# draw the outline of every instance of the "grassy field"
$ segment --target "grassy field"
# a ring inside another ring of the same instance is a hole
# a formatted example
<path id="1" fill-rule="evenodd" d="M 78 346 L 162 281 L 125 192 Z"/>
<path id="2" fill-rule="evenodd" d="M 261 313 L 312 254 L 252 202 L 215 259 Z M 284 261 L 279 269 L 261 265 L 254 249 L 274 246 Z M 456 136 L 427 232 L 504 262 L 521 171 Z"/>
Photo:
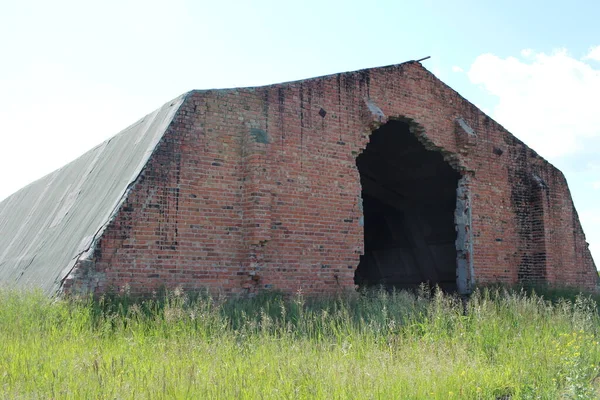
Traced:
<path id="1" fill-rule="evenodd" d="M 126 299 L 80 302 L 48 299 L 38 294 L 0 291 L 0 397 L 12 399 L 48 398 L 121 399 L 159 398 L 280 399 L 313 398 L 334 399 L 522 399 L 599 398 L 596 379 L 600 371 L 600 320 L 595 300 L 581 296 L 570 300 L 549 301 L 539 296 L 500 288 L 478 291 L 466 306 L 457 298 L 442 294 L 376 293 L 309 302 L 299 294 L 288 300 L 274 294 L 246 300 L 224 300 L 175 292 L 158 300 L 135 303 Z"/>

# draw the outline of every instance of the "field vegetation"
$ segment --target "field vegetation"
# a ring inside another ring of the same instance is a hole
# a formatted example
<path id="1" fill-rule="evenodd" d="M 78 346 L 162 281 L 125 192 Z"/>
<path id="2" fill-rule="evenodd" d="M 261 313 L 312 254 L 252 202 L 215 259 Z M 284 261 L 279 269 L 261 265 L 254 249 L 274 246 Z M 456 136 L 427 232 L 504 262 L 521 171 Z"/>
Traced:
<path id="1" fill-rule="evenodd" d="M 306 299 L 299 293 L 289 299 L 272 292 L 249 299 L 230 299 L 174 292 L 144 301 L 134 301 L 124 296 L 83 301 L 49 299 L 41 294 L 0 290 L 0 397 L 10 399 L 156 399 L 218 398 L 229 399 L 598 399 L 597 378 L 600 371 L 600 320 L 595 299 L 581 295 L 564 298 L 548 292 L 544 296 L 522 290 L 489 288 L 478 290 L 467 303 L 454 296 L 422 290 L 417 293 L 379 291 L 315 300 Z"/>

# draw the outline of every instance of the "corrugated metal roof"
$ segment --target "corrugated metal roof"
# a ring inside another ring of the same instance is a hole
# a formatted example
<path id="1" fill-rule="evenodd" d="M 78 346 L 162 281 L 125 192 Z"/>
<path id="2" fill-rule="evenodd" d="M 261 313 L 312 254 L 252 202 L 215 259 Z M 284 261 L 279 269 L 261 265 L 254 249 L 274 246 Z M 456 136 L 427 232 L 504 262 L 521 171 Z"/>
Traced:
<path id="1" fill-rule="evenodd" d="M 137 178 L 168 127 L 184 99 L 182 95 L 86 153 L 72 162 L 18 191 L 0 203 L 0 282 L 11 287 L 38 288 L 49 294 L 55 293 L 60 287 L 62 281 L 70 272 L 79 256 L 91 248 L 105 227 L 111 220 L 124 200 L 129 187 Z"/>

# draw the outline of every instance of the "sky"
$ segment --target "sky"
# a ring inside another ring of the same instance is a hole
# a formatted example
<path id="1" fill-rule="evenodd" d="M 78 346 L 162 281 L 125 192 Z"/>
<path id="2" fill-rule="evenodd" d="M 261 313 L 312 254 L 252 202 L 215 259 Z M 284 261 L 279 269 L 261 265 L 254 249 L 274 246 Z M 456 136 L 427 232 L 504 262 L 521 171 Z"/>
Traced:
<path id="1" fill-rule="evenodd" d="M 99 3 L 82 0 L 0 0 L 0 200 L 27 184 L 64 165 L 173 98 L 189 90 L 263 85 L 391 64 L 432 56 L 422 64 L 564 172 L 596 263 L 600 267 L 600 41 L 600 1 L 519 0 L 391 1 L 267 1 L 105 0 Z"/>

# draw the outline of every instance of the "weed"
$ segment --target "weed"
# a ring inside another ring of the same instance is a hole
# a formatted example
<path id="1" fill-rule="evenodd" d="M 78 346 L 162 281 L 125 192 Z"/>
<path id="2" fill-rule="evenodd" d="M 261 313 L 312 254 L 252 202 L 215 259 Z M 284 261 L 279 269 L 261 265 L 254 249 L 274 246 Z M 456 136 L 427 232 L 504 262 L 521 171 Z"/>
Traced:
<path id="1" fill-rule="evenodd" d="M 277 293 L 262 294 L 250 299 L 226 299 L 177 291 L 161 293 L 147 300 L 133 300 L 125 295 L 84 300 L 49 299 L 40 294 L 0 290 L 0 398 L 306 398 L 517 399 L 594 398 L 600 367 L 600 320 L 595 299 L 581 295 L 548 297 L 529 290 L 496 287 L 479 289 L 467 303 L 443 292 L 422 290 L 416 293 L 379 291 L 319 299 L 307 299 L 300 293 L 289 298 Z"/>

